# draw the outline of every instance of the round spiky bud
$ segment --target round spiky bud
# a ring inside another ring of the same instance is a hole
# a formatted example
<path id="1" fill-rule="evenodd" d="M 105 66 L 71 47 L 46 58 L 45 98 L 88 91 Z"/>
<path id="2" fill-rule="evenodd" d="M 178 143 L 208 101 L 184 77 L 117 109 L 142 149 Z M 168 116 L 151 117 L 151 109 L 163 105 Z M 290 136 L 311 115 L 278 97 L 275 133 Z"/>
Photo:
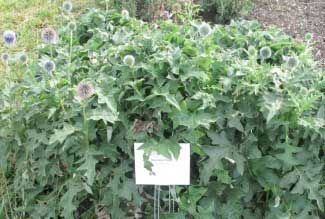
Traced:
<path id="1" fill-rule="evenodd" d="M 70 31 L 75 31 L 77 28 L 77 26 L 75 22 L 73 21 L 72 21 L 68 23 L 67 26 Z"/>
<path id="2" fill-rule="evenodd" d="M 207 36 L 211 33 L 211 29 L 210 25 L 206 23 L 202 23 L 199 27 L 199 32 L 201 36 Z"/>
<path id="3" fill-rule="evenodd" d="M 132 55 L 128 55 L 124 57 L 123 62 L 124 64 L 130 67 L 132 67 L 135 63 L 135 59 Z"/>
<path id="4" fill-rule="evenodd" d="M 292 57 L 288 57 L 286 61 L 286 64 L 288 68 L 294 68 L 298 66 L 299 62 L 298 58 L 295 56 L 290 56 Z"/>
<path id="5" fill-rule="evenodd" d="M 249 56 L 251 56 L 252 57 L 257 55 L 257 51 L 254 46 L 249 46 L 248 48 L 248 52 Z"/>
<path id="6" fill-rule="evenodd" d="M 313 38 L 313 34 L 312 33 L 308 33 L 305 35 L 305 39 L 308 41 L 311 41 Z"/>
<path id="7" fill-rule="evenodd" d="M 51 72 L 55 71 L 56 66 L 54 62 L 50 60 L 46 60 L 45 62 L 44 60 L 43 66 L 44 70 L 48 72 L 49 73 L 53 73 Z"/>
<path id="8" fill-rule="evenodd" d="M 73 7 L 72 2 L 70 1 L 64 1 L 62 5 L 62 8 L 64 12 L 70 13 L 72 11 Z"/>
<path id="9" fill-rule="evenodd" d="M 43 30 L 41 34 L 41 37 L 44 43 L 46 43 L 53 44 L 57 42 L 57 34 L 55 30 L 53 28 L 49 27 L 44 29 Z"/>
<path id="10" fill-rule="evenodd" d="M 25 53 L 21 53 L 19 56 L 19 61 L 23 63 L 23 64 L 27 63 L 28 59 L 27 55 Z"/>
<path id="11" fill-rule="evenodd" d="M 123 17 L 125 19 L 129 19 L 130 16 L 128 10 L 124 9 L 121 11 L 122 18 Z"/>
<path id="12" fill-rule="evenodd" d="M 267 59 L 271 58 L 272 54 L 272 50 L 268 47 L 262 47 L 260 50 L 260 57 L 263 59 Z"/>
<path id="13" fill-rule="evenodd" d="M 1 56 L 1 60 L 4 62 L 8 62 L 9 61 L 9 57 L 10 57 L 8 53 L 2 53 Z"/>
<path id="14" fill-rule="evenodd" d="M 77 96 L 81 99 L 86 99 L 91 97 L 94 93 L 94 91 L 92 83 L 88 81 L 81 81 L 77 86 L 76 90 L 77 94 Z"/>
<path id="15" fill-rule="evenodd" d="M 3 36 L 3 40 L 5 44 L 5 45 L 10 46 L 14 45 L 16 41 L 16 35 L 14 31 L 10 30 L 6 30 L 5 32 L 4 30 Z"/>

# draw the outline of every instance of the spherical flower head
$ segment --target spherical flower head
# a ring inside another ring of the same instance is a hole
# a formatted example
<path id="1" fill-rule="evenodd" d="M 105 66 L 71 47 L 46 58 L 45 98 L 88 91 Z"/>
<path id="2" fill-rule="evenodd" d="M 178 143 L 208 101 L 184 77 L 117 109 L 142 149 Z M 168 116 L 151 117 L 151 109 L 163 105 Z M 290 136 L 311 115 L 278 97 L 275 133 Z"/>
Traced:
<path id="1" fill-rule="evenodd" d="M 23 64 L 27 63 L 28 59 L 27 55 L 25 53 L 21 53 L 19 56 L 19 61 L 23 63 Z"/>
<path id="2" fill-rule="evenodd" d="M 49 27 L 44 29 L 43 30 L 41 34 L 41 37 L 44 43 L 52 44 L 56 43 L 57 39 L 57 35 L 56 31 L 52 28 Z"/>
<path id="3" fill-rule="evenodd" d="M 1 60 L 4 62 L 8 62 L 9 60 L 9 54 L 7 53 L 2 53 L 1 56 Z"/>
<path id="4" fill-rule="evenodd" d="M 46 60 L 45 62 L 44 60 L 43 66 L 44 70 L 50 73 L 54 72 L 56 67 L 56 66 L 54 62 L 50 60 Z"/>
<path id="5" fill-rule="evenodd" d="M 257 51 L 254 46 L 249 46 L 248 48 L 248 52 L 249 56 L 256 56 L 257 55 Z"/>
<path id="6" fill-rule="evenodd" d="M 202 23 L 199 28 L 199 32 L 201 36 L 207 36 L 211 33 L 211 29 L 210 25 L 206 23 Z"/>
<path id="7" fill-rule="evenodd" d="M 135 63 L 135 59 L 132 55 L 128 55 L 124 57 L 123 62 L 124 64 L 130 67 L 132 67 Z"/>
<path id="8" fill-rule="evenodd" d="M 77 26 L 75 22 L 71 21 L 72 22 L 69 22 L 67 26 L 70 31 L 75 31 L 77 28 Z"/>
<path id="9" fill-rule="evenodd" d="M 268 47 L 262 47 L 260 50 L 260 57 L 265 60 L 266 59 L 267 59 L 271 58 L 272 54 L 272 50 Z"/>
<path id="10" fill-rule="evenodd" d="M 84 99 L 90 98 L 94 93 L 94 91 L 92 83 L 88 81 L 81 81 L 77 86 L 76 90 L 77 94 L 78 97 L 83 100 Z"/>
<path id="11" fill-rule="evenodd" d="M 63 11 L 69 13 L 72 11 L 73 6 L 71 1 L 64 1 L 62 7 Z"/>
<path id="12" fill-rule="evenodd" d="M 298 66 L 299 62 L 298 58 L 295 56 L 290 56 L 292 57 L 288 57 L 286 61 L 286 64 L 288 68 L 294 68 Z"/>
<path id="13" fill-rule="evenodd" d="M 313 38 L 313 34 L 312 33 L 308 33 L 305 35 L 305 39 L 308 41 L 311 41 Z"/>
<path id="14" fill-rule="evenodd" d="M 125 19 L 129 19 L 130 15 L 129 17 L 129 14 L 128 10 L 124 9 L 121 11 L 122 18 L 123 17 Z"/>
<path id="15" fill-rule="evenodd" d="M 3 36 L 3 40 L 5 44 L 5 45 L 10 46 L 14 45 L 16 41 L 16 36 L 15 32 L 10 30 L 6 30 L 5 32 L 4 30 Z"/>

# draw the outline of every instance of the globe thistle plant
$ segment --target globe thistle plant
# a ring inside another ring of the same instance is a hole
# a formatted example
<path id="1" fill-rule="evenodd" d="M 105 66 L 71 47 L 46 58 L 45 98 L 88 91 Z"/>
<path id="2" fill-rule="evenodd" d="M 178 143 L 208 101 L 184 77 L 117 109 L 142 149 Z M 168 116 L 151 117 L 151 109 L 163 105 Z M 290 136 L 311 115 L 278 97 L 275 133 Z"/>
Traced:
<path id="1" fill-rule="evenodd" d="M 53 44 L 57 42 L 57 33 L 53 28 L 49 27 L 44 29 L 43 30 L 41 34 L 41 37 L 44 43 Z"/>
<path id="2" fill-rule="evenodd" d="M 73 8 L 72 2 L 70 1 L 64 1 L 62 5 L 62 10 L 67 13 L 71 13 L 71 12 Z"/>
<path id="3" fill-rule="evenodd" d="M 121 11 L 122 18 L 123 17 L 125 19 L 129 19 L 130 15 L 129 17 L 129 14 L 128 10 L 124 9 Z"/>
<path id="4" fill-rule="evenodd" d="M 11 46 L 15 44 L 16 40 L 16 35 L 14 31 L 10 30 L 6 30 L 5 32 L 4 30 L 3 36 L 3 40 L 6 46 Z"/>
<path id="5" fill-rule="evenodd" d="M 130 67 L 134 66 L 135 62 L 135 58 L 131 55 L 128 55 L 124 57 L 123 62 L 124 64 Z"/>
<path id="6" fill-rule="evenodd" d="M 208 36 L 211 32 L 211 28 L 210 25 L 206 23 L 202 23 L 199 27 L 199 31 L 200 35 L 206 37 L 204 36 Z"/>
<path id="7" fill-rule="evenodd" d="M 2 53 L 1 56 L 1 60 L 4 62 L 8 62 L 10 57 L 8 53 Z"/>
<path id="8" fill-rule="evenodd" d="M 286 60 L 286 66 L 291 69 L 297 67 L 299 63 L 299 62 L 298 58 L 295 56 L 291 56 L 290 58 L 289 56 Z"/>
<path id="9" fill-rule="evenodd" d="M 272 50 L 268 47 L 262 47 L 260 50 L 260 57 L 264 60 L 271 58 L 272 54 Z"/>
<path id="10" fill-rule="evenodd" d="M 78 97 L 83 100 L 84 99 L 90 98 L 94 93 L 94 91 L 92 83 L 88 81 L 81 81 L 77 86 L 76 90 L 77 94 L 77 98 Z"/>
<path id="11" fill-rule="evenodd" d="M 55 63 L 54 62 L 50 60 L 47 60 L 43 62 L 43 66 L 44 70 L 48 72 L 49 73 L 51 73 L 55 71 L 56 67 Z"/>

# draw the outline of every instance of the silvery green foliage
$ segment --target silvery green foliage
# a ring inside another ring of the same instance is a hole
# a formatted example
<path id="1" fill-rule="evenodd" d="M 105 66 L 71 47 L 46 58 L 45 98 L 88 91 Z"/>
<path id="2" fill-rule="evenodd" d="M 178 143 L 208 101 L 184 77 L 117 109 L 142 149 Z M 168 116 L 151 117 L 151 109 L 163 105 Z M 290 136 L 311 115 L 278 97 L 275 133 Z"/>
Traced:
<path id="1" fill-rule="evenodd" d="M 228 26 L 213 27 L 209 37 L 201 37 L 191 22 L 180 25 L 162 21 L 157 25 L 144 23 L 131 18 L 127 20 L 114 11 L 91 9 L 77 20 L 78 32 L 73 35 L 73 51 L 70 64 L 68 57 L 70 53 L 70 31 L 62 27 L 62 42 L 54 47 L 48 45 L 40 50 L 39 57 L 56 62 L 55 74 L 45 78 L 39 60 L 29 60 L 29 67 L 18 83 L 10 89 L 2 89 L 0 97 L 0 164 L 7 180 L 8 196 L 2 196 L 2 209 L 0 218 L 18 218 L 34 219 L 43 218 L 82 218 L 93 219 L 101 217 L 116 219 L 131 218 L 141 213 L 144 218 L 153 218 L 152 188 L 135 186 L 133 163 L 133 142 L 144 142 L 146 152 L 155 151 L 167 157 L 179 154 L 178 142 L 189 142 L 192 147 L 191 164 L 191 186 L 176 186 L 176 213 L 168 213 L 168 204 L 161 205 L 161 218 L 226 219 L 273 219 L 277 218 L 324 219 L 324 168 L 325 110 L 324 93 L 325 87 L 324 74 L 317 69 L 307 46 L 296 42 L 274 29 L 268 30 L 272 42 L 255 22 L 233 22 Z M 260 51 L 264 46 L 273 50 L 272 59 L 250 58 L 247 52 L 249 47 Z M 288 69 L 284 64 L 283 57 L 295 54 L 300 58 L 299 68 Z M 131 68 L 123 63 L 123 59 L 131 53 L 136 59 Z M 91 89 L 76 90 L 81 81 L 91 82 Z M 161 203 L 168 199 L 168 191 L 162 188 Z M 77 95 L 88 98 L 78 102 Z M 103 41 L 103 32 L 108 33 Z"/>

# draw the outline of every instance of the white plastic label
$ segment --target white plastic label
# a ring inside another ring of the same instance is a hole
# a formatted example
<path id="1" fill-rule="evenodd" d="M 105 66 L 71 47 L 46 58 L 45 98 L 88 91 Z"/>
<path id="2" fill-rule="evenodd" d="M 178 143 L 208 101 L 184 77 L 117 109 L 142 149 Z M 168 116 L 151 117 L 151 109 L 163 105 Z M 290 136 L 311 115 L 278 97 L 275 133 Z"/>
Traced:
<path id="1" fill-rule="evenodd" d="M 143 143 L 135 143 L 134 146 L 135 162 L 135 166 L 136 184 L 145 185 L 190 185 L 190 144 L 184 143 L 180 143 L 180 154 L 178 159 L 169 159 L 163 156 L 156 153 L 151 153 L 149 157 L 149 161 L 153 164 L 152 173 L 144 167 L 143 150 L 139 149 Z"/>

